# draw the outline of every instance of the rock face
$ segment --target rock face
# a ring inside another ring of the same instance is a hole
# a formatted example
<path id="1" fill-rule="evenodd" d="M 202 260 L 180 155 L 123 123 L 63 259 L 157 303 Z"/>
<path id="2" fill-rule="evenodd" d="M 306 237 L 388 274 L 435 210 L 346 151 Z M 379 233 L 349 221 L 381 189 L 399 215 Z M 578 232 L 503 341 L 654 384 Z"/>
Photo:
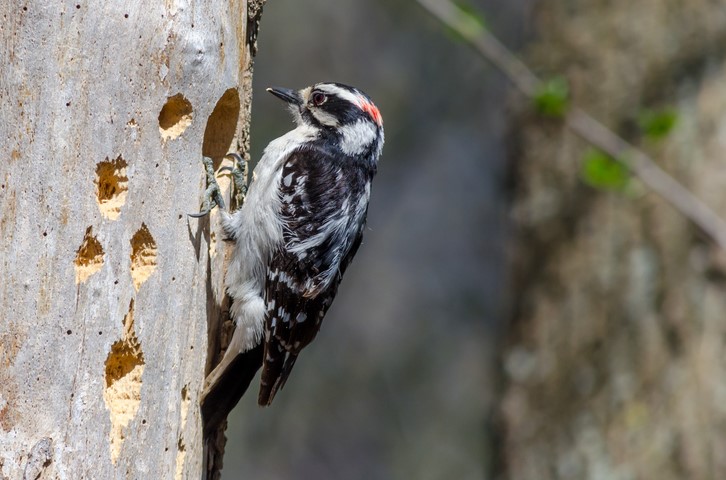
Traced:
<path id="1" fill-rule="evenodd" d="M 726 360 L 726 297 L 723 252 L 717 250 L 663 200 L 644 190 L 635 180 L 623 192 L 599 191 L 581 182 L 582 159 L 587 146 L 553 122 L 524 117 L 516 128 L 514 163 L 515 190 L 513 212 L 517 240 L 514 253 L 513 308 L 508 341 L 503 357 L 505 388 L 500 406 L 503 433 L 502 474 L 510 479 L 696 479 L 719 478 L 726 465 Z M 541 72 L 562 73 L 569 79 L 574 102 L 653 155 L 660 165 L 714 209 L 726 215 L 726 170 L 723 162 L 726 137 L 726 67 L 722 48 L 726 39 L 726 6 L 705 0 L 585 1 L 545 0 L 538 7 L 538 39 L 528 52 L 529 59 Z M 663 140 L 648 139 L 637 126 L 643 111 L 672 107 L 679 117 L 675 129 Z"/>

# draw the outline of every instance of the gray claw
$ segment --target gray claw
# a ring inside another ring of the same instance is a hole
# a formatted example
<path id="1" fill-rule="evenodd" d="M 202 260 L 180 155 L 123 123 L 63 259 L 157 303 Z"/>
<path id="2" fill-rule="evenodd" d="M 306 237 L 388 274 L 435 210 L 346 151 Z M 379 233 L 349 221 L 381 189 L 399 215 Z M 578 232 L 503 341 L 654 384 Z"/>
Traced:
<path id="1" fill-rule="evenodd" d="M 198 213 L 188 213 L 187 215 L 190 217 L 195 218 L 199 218 L 203 217 L 207 215 L 212 211 L 210 210 L 203 210 Z"/>
<path id="2" fill-rule="evenodd" d="M 189 213 L 188 216 L 195 218 L 203 217 L 209 214 L 214 207 L 218 206 L 224 209 L 225 205 L 218 185 L 215 178 L 215 174 L 212 159 L 208 157 L 203 157 L 203 165 L 204 163 L 207 179 L 207 186 L 204 197 L 202 209 L 199 213 Z"/>
<path id="3" fill-rule="evenodd" d="M 223 167 L 222 170 L 230 171 L 235 187 L 235 199 L 237 206 L 241 205 L 247 192 L 247 185 L 245 180 L 246 172 L 246 163 L 242 157 L 237 153 L 230 153 L 226 156 L 231 157 L 235 160 L 233 168 L 227 167 Z"/>

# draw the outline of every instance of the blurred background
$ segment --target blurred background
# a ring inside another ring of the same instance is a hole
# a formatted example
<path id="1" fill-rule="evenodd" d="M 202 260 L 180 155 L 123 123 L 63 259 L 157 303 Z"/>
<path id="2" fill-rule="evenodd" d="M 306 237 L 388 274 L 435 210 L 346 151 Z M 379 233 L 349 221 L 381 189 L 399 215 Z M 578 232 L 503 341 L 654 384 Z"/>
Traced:
<path id="1" fill-rule="evenodd" d="M 726 473 L 726 294 L 726 256 L 668 204 L 608 159 L 565 130 L 560 120 L 541 116 L 514 94 L 502 75 L 412 0 L 271 1 L 264 7 L 254 77 L 252 156 L 257 160 L 267 142 L 292 128 L 290 117 L 278 100 L 263 91 L 269 85 L 299 88 L 328 79 L 357 86 L 371 95 L 385 117 L 386 145 L 375 181 L 365 239 L 315 342 L 305 350 L 285 388 L 269 409 L 257 408 L 254 394 L 245 397 L 230 418 L 223 479 L 638 479 L 723 478 Z M 486 27 L 545 79 L 562 77 L 572 101 L 657 159 L 657 163 L 718 212 L 726 212 L 724 149 L 726 145 L 726 2 L 704 0 L 537 0 L 478 0 L 465 6 L 482 13 Z"/>
<path id="2" fill-rule="evenodd" d="M 447 478 L 480 479 L 484 474 L 486 450 L 485 432 L 492 395 L 493 350 L 502 320 L 505 268 L 506 211 L 504 189 L 506 113 L 506 85 L 500 75 L 450 35 L 422 8 L 411 1 L 313 0 L 273 0 L 266 4 L 258 42 L 259 50 L 255 65 L 252 135 L 252 158 L 258 159 L 267 142 L 291 128 L 291 118 L 281 103 L 263 90 L 271 85 L 299 88 L 321 81 L 337 81 L 359 87 L 372 97 L 384 116 L 386 143 L 374 185 L 364 243 L 346 277 L 316 341 L 306 349 L 285 389 L 270 409 L 258 409 L 254 395 L 247 395 L 231 417 L 223 478 L 284 479 L 288 478 L 403 479 Z M 509 43 L 520 44 L 525 25 L 526 1 L 502 2 L 480 2 L 492 12 L 491 22 Z"/>

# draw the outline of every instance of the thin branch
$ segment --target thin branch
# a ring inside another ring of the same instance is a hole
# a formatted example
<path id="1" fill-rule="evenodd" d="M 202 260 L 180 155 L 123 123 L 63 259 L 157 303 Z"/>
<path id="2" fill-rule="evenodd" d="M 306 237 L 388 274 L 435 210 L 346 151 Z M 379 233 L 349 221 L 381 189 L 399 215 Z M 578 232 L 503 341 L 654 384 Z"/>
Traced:
<path id="1" fill-rule="evenodd" d="M 722 250 L 726 250 L 726 222 L 708 206 L 699 199 L 689 190 L 658 166 L 654 160 L 644 152 L 620 137 L 582 109 L 575 107 L 570 110 L 565 121 L 566 126 L 574 133 L 622 163 L 652 191 L 659 195 L 712 239 Z M 543 87 L 543 82 L 522 62 L 497 39 L 470 16 L 449 0 L 417 0 L 419 4 L 440 21 L 459 34 L 482 56 L 493 64 L 526 96 L 533 99 Z"/>
<path id="2" fill-rule="evenodd" d="M 574 108 L 568 115 L 566 121 L 567 126 L 576 134 L 588 142 L 604 151 L 621 162 L 649 188 L 667 201 L 677 210 L 696 225 L 722 249 L 726 251 L 726 222 L 707 205 L 698 198 L 689 190 L 658 166 L 648 155 L 621 138 L 595 119 L 579 108 Z"/>

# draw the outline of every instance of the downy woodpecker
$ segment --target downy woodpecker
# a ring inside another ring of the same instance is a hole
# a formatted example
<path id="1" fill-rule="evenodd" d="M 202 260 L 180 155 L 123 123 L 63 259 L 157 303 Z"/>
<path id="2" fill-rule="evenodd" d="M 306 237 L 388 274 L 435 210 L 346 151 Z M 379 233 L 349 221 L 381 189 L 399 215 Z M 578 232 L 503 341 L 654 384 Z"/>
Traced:
<path id="1" fill-rule="evenodd" d="M 289 104 L 297 127 L 268 144 L 256 168 L 243 205 L 231 215 L 224 210 L 212 169 L 208 168 L 209 191 L 213 193 L 212 206 L 219 203 L 225 235 L 236 244 L 225 278 L 225 286 L 232 299 L 230 314 L 236 325 L 232 340 L 221 362 L 208 376 L 202 398 L 202 409 L 206 434 L 222 422 L 243 395 L 260 365 L 262 370 L 258 404 L 264 406 L 270 405 L 276 394 L 284 385 L 301 350 L 314 339 L 335 296 L 343 274 L 360 246 L 368 208 L 370 189 L 384 141 L 381 113 L 368 96 L 358 89 L 337 83 L 320 83 L 298 91 L 276 87 L 266 90 Z"/>

